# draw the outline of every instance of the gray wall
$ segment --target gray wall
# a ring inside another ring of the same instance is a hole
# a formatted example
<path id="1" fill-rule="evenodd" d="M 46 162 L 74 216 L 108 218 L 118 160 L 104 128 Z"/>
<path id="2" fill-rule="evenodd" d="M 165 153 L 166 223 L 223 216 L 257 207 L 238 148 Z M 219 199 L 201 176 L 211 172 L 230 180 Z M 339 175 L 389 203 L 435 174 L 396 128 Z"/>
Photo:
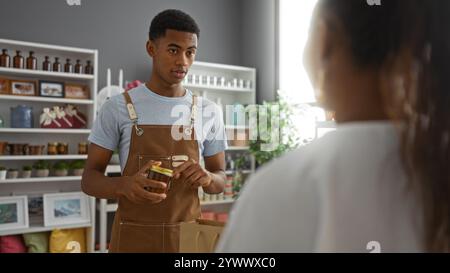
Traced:
<path id="1" fill-rule="evenodd" d="M 145 51 L 148 29 L 151 20 L 159 11 L 169 8 L 177 8 L 185 11 L 195 18 L 200 27 L 201 31 L 197 60 L 204 61 L 256 67 L 258 75 L 257 89 L 257 98 L 259 102 L 263 100 L 273 100 L 276 89 L 275 12 L 275 0 L 108 0 L 81 0 L 82 6 L 68 6 L 65 0 L 1 0 L 2 17 L 0 15 L 0 37 L 4 38 L 54 44 L 99 49 L 99 88 L 106 85 L 106 69 L 110 67 L 113 71 L 112 79 L 117 81 L 119 67 L 124 69 L 124 80 L 148 80 L 151 69 L 151 61 Z"/>
<path id="2" fill-rule="evenodd" d="M 242 65 L 256 67 L 257 69 L 257 85 L 258 89 L 257 96 L 257 101 L 262 102 L 263 100 L 270 101 L 274 100 L 278 84 L 277 81 L 277 46 L 276 27 L 277 23 L 276 12 L 276 0 L 244 0 L 242 3 L 243 16 L 242 47 Z"/>
<path id="3" fill-rule="evenodd" d="M 0 37 L 10 39 L 98 49 L 99 53 L 99 88 L 106 86 L 106 68 L 113 68 L 112 79 L 117 81 L 119 68 L 124 68 L 124 80 L 148 80 L 151 69 L 151 62 L 145 50 L 145 45 L 148 35 L 148 29 L 152 18 L 159 12 L 168 8 L 178 8 L 188 13 L 197 21 L 201 30 L 197 60 L 212 62 L 241 65 L 241 0 L 85 0 L 81 0 L 81 6 L 70 6 L 66 4 L 66 0 L 1 0 Z"/>

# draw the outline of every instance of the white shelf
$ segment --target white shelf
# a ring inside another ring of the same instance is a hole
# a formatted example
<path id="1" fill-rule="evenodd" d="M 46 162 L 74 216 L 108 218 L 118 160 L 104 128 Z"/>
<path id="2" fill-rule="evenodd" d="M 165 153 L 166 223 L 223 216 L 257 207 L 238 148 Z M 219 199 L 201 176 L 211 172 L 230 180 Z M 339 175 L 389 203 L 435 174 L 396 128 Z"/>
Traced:
<path id="1" fill-rule="evenodd" d="M 47 177 L 38 177 L 22 178 L 12 179 L 0 180 L 0 184 L 17 183 L 23 183 L 42 182 L 52 182 L 77 181 L 81 181 L 82 177 L 80 176 L 64 176 L 62 177 L 51 176 Z"/>
<path id="2" fill-rule="evenodd" d="M 84 224 L 64 225 L 48 227 L 42 226 L 44 225 L 36 226 L 30 225 L 30 227 L 25 229 L 21 229 L 9 230 L 0 231 L 0 236 L 11 235 L 21 234 L 42 232 L 51 231 L 55 229 L 70 229 L 87 227 L 91 227 L 93 225 L 90 223 L 86 223 Z"/>
<path id="3" fill-rule="evenodd" d="M 249 92 L 247 93 L 255 92 L 255 89 L 241 88 L 224 87 L 218 86 L 214 86 L 202 85 L 185 83 L 184 82 L 183 86 L 188 88 L 192 88 L 206 90 L 215 91 L 219 91 L 238 92 Z"/>
<path id="4" fill-rule="evenodd" d="M 228 199 L 224 200 L 210 201 L 201 201 L 201 205 L 204 206 L 214 205 L 223 204 L 231 204 L 236 200 L 232 199 Z"/>
<path id="5" fill-rule="evenodd" d="M 249 146 L 230 146 L 225 150 L 248 150 L 249 148 Z"/>
<path id="6" fill-rule="evenodd" d="M 0 156 L 0 161 L 5 160 L 70 160 L 83 159 L 87 159 L 87 155 L 24 155 L 20 156 Z"/>
<path id="7" fill-rule="evenodd" d="M 60 78 L 71 80 L 92 80 L 94 79 L 94 75 L 86 74 L 80 74 L 60 72 L 45 71 L 39 70 L 33 70 L 14 68 L 10 68 L 0 67 L 0 72 L 2 75 L 9 74 L 7 75 L 20 76 L 29 76 L 38 77 L 43 76 L 47 77 Z"/>
<path id="8" fill-rule="evenodd" d="M 31 42 L 14 40 L 6 39 L 0 39 L 0 44 L 5 45 L 10 45 L 16 47 L 18 46 L 23 47 L 38 49 L 47 49 L 52 51 L 56 51 L 74 53 L 91 54 L 95 54 L 97 50 L 72 47 L 46 44 Z"/>
<path id="9" fill-rule="evenodd" d="M 196 61 L 195 60 L 194 65 L 197 66 L 204 68 L 211 69 L 211 68 L 218 69 L 230 70 L 234 72 L 238 71 L 239 72 L 256 72 L 256 69 L 251 67 L 247 67 L 231 65 L 226 64 L 212 63 L 206 62 Z"/>
<path id="10" fill-rule="evenodd" d="M 60 103 L 81 104 L 85 104 L 90 105 L 94 103 L 93 100 L 81 99 L 71 99 L 57 98 L 53 98 L 34 96 L 26 96 L 6 95 L 0 95 L 0 100 L 24 101 L 37 102 L 43 102 Z"/>
<path id="11" fill-rule="evenodd" d="M 55 129 L 35 128 L 0 128 L 0 133 L 40 133 L 45 134 L 49 133 L 60 134 L 90 134 L 91 130 L 89 129 Z"/>

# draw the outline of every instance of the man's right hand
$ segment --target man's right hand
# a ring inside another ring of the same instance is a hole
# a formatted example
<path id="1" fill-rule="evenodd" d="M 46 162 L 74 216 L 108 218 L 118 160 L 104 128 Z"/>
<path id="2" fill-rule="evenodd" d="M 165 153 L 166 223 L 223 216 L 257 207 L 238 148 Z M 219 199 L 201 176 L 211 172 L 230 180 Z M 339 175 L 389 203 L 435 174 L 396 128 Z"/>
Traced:
<path id="1" fill-rule="evenodd" d="M 147 187 L 159 189 L 166 189 L 166 184 L 162 182 L 153 180 L 147 178 L 148 170 L 152 165 L 160 165 L 162 162 L 150 161 L 142 167 L 134 176 L 127 177 L 123 177 L 123 180 L 118 184 L 117 188 L 116 193 L 118 197 L 124 197 L 134 203 L 141 204 L 149 203 L 153 204 L 158 203 L 164 200 L 167 196 L 163 193 L 159 194 L 159 193 L 150 192 L 144 189 L 144 187 Z"/>

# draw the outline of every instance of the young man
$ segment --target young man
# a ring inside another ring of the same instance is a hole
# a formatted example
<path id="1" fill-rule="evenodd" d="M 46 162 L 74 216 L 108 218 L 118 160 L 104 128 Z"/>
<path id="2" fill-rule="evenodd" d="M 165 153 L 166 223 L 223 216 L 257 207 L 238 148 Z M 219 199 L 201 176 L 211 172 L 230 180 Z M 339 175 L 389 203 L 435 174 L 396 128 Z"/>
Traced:
<path id="1" fill-rule="evenodd" d="M 201 215 L 197 189 L 201 186 L 206 193 L 222 193 L 225 179 L 225 169 L 224 151 L 227 147 L 221 111 L 214 103 L 197 97 L 183 87 L 181 83 L 195 59 L 199 34 L 199 29 L 196 23 L 189 15 L 177 10 L 165 10 L 152 19 L 146 49 L 153 61 L 153 67 L 150 81 L 123 94 L 111 98 L 102 107 L 91 133 L 88 159 L 82 181 L 83 192 L 98 198 L 119 199 L 119 204 L 114 221 L 109 252 L 178 252 L 179 223 L 193 221 Z M 165 183 L 147 178 L 147 171 L 154 163 L 173 170 L 173 180 L 169 187 Z M 122 170 L 122 177 L 105 177 L 104 172 L 113 152 L 118 146 Z M 204 157 L 205 169 L 200 164 L 200 155 Z M 163 190 L 167 193 L 157 193 L 149 188 Z"/>

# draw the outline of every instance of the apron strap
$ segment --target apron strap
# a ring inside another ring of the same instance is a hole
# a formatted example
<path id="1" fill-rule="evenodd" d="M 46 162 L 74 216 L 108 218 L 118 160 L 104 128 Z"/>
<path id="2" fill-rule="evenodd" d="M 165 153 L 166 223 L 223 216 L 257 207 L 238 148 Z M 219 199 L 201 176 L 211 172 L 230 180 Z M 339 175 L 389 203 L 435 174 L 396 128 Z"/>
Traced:
<path id="1" fill-rule="evenodd" d="M 130 120 L 132 121 L 133 125 L 135 128 L 136 134 L 139 136 L 143 135 L 143 129 L 138 127 L 138 118 L 133 104 L 130 96 L 127 91 L 123 93 L 126 103 L 127 109 L 129 116 Z M 192 102 L 190 118 L 190 124 L 187 130 L 188 130 L 189 135 L 193 134 L 193 130 L 197 114 L 197 96 L 194 94 L 192 97 Z"/>
<path id="2" fill-rule="evenodd" d="M 144 132 L 142 128 L 139 128 L 137 124 L 138 120 L 137 114 L 136 113 L 135 108 L 133 104 L 130 95 L 127 93 L 129 92 L 124 92 L 123 94 L 125 98 L 127 109 L 129 116 L 129 117 L 132 122 L 135 129 L 137 135 L 139 136 L 143 135 Z"/>

